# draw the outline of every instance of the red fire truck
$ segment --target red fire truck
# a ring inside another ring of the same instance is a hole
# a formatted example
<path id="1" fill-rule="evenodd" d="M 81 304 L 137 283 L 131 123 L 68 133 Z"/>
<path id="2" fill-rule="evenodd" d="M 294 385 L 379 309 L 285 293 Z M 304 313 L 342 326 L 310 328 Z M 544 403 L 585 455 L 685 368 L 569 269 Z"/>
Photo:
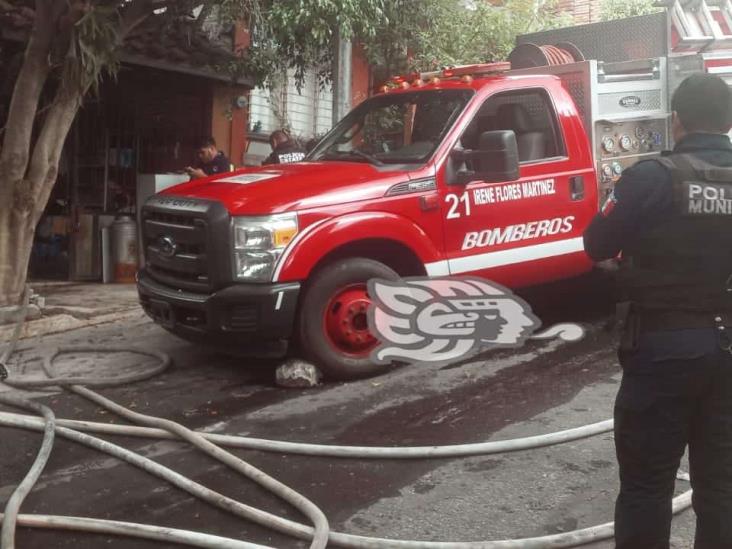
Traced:
<path id="1" fill-rule="evenodd" d="M 477 275 L 514 288 L 578 275 L 593 267 L 583 250 L 581 234 L 623 168 L 668 146 L 668 94 L 686 73 L 709 62 L 695 50 L 675 59 L 669 41 L 659 52 L 637 59 L 584 59 L 580 48 L 561 33 L 577 33 L 578 27 L 520 38 L 508 62 L 478 65 L 392 79 L 381 92 L 359 105 L 326 135 L 303 162 L 244 170 L 179 185 L 151 198 L 143 207 L 140 221 L 146 264 L 137 277 L 143 309 L 157 322 L 181 337 L 207 344 L 244 348 L 263 341 L 292 341 L 299 352 L 319 366 L 330 378 L 348 379 L 379 373 L 383 369 L 368 358 L 378 341 L 369 333 L 366 314 L 371 302 L 365 284 L 370 279 L 412 276 Z M 616 43 L 618 28 L 661 21 L 655 16 L 580 29 L 594 40 Z M 667 17 L 688 13 L 670 8 L 658 30 L 667 39 Z M 633 40 L 645 42 L 651 33 L 647 29 Z M 676 45 L 686 48 L 677 32 Z"/>

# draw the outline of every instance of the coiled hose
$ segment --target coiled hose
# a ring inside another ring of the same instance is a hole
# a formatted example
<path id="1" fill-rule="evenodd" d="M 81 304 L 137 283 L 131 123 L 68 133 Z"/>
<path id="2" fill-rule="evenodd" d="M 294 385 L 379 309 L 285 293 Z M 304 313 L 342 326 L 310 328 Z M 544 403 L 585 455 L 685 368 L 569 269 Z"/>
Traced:
<path id="1" fill-rule="evenodd" d="M 327 544 L 329 527 L 327 519 L 322 511 L 305 497 L 263 472 L 183 426 L 174 422 L 133 412 L 82 386 L 107 387 L 143 381 L 161 373 L 170 366 L 171 361 L 168 355 L 154 351 L 148 351 L 127 347 L 61 347 L 43 358 L 43 370 L 48 379 L 36 380 L 20 380 L 4 379 L 3 383 L 17 389 L 37 388 L 60 386 L 143 425 L 161 428 L 190 443 L 197 448 L 253 481 L 292 505 L 314 523 L 310 549 L 324 549 Z M 79 377 L 61 378 L 55 376 L 54 361 L 61 354 L 90 352 L 111 353 L 127 352 L 158 358 L 158 364 L 153 368 L 144 371 L 108 379 L 92 377 Z M 47 462 L 53 442 L 53 435 L 56 429 L 55 418 L 50 410 L 29 400 L 0 394 L 0 402 L 42 413 L 45 420 L 43 443 L 31 469 L 12 495 L 3 514 L 2 536 L 0 540 L 0 549 L 15 549 L 14 537 L 15 525 L 20 504 L 36 482 Z M 20 317 L 12 338 L 0 360 L 4 368 L 17 345 L 21 327 L 27 313 L 29 292 L 27 287 L 24 293 Z"/>
<path id="2" fill-rule="evenodd" d="M 311 541 L 311 547 L 325 547 L 328 541 L 340 547 L 382 549 L 540 549 L 576 546 L 613 537 L 613 522 L 555 535 L 509 540 L 461 542 L 412 541 L 360 536 L 329 531 L 327 519 L 313 503 L 215 444 L 274 452 L 346 458 L 398 459 L 461 457 L 515 451 L 546 446 L 595 435 L 612 430 L 612 420 L 558 432 L 518 439 L 459 445 L 397 448 L 389 447 L 358 447 L 294 443 L 197 432 L 171 421 L 134 412 L 82 386 L 106 387 L 143 380 L 163 372 L 171 362 L 165 354 L 118 347 L 74 347 L 57 350 L 43 359 L 43 369 L 48 379 L 3 381 L 8 385 L 18 388 L 61 386 L 117 414 L 146 427 L 124 426 L 69 420 L 56 420 L 49 409 L 31 401 L 0 394 L 0 402 L 40 413 L 44 418 L 0 412 L 0 425 L 45 432 L 43 443 L 33 466 L 11 497 L 1 518 L 2 525 L 1 549 L 14 549 L 14 525 L 43 528 L 68 529 L 130 536 L 181 543 L 193 546 L 240 549 L 259 548 L 263 546 L 201 533 L 146 525 L 86 518 L 43 515 L 17 515 L 20 505 L 41 473 L 50 453 L 54 432 L 63 437 L 119 458 L 223 510 L 288 535 Z M 183 439 L 268 489 L 298 509 L 313 522 L 314 528 L 247 505 L 209 489 L 145 457 L 103 440 L 81 432 L 81 430 L 111 434 L 163 439 Z M 131 352 L 159 358 L 159 365 L 147 371 L 110 380 L 91 377 L 56 378 L 53 362 L 60 354 L 80 352 Z M 27 305 L 27 291 L 24 309 L 12 340 L 3 354 L 0 364 L 4 365 L 14 351 Z M 691 506 L 691 490 L 673 499 L 674 514 Z"/>

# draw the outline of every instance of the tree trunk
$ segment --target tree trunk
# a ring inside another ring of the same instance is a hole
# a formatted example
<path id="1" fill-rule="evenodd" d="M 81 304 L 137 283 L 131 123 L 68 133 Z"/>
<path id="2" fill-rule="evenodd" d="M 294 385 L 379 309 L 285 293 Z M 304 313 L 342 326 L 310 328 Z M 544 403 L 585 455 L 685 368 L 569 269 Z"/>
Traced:
<path id="1" fill-rule="evenodd" d="M 25 285 L 36 225 L 40 219 L 56 180 L 61 153 L 67 136 L 80 105 L 83 93 L 80 87 L 73 88 L 59 90 L 56 101 L 47 116 L 35 145 L 27 176 L 20 181 L 10 179 L 6 174 L 0 173 L 0 188 L 12 188 L 11 204 L 0 205 L 0 291 L 0 307 L 17 304 Z"/>
<path id="2" fill-rule="evenodd" d="M 67 136 L 89 85 L 96 80 L 98 74 L 83 74 L 79 59 L 70 47 L 74 25 L 90 7 L 89 1 L 36 0 L 34 25 L 14 89 L 0 151 L 0 307 L 17 304 L 25 286 L 35 230 L 56 181 L 61 153 Z M 153 5 L 152 0 L 133 0 L 124 4 L 123 15 L 119 22 L 119 46 L 129 32 L 144 21 L 160 3 Z M 36 125 L 40 98 L 52 69 L 51 60 L 64 53 L 62 76 L 56 95 L 40 127 Z M 34 127 L 38 129 L 36 139 L 33 143 Z"/>
<path id="3" fill-rule="evenodd" d="M 31 250 L 34 228 L 29 224 L 30 217 L 14 207 L 2 207 L 0 211 L 0 231 L 2 235 L 3 245 L 0 249 L 0 264 L 2 268 L 2 273 L 0 277 L 0 306 L 17 305 L 21 296 L 25 281 L 29 254 L 22 253 L 27 249 Z M 7 178 L 0 176 L 0 184 L 8 184 Z"/>
<path id="4" fill-rule="evenodd" d="M 54 13 L 49 4 L 38 1 L 34 26 L 25 54 L 24 60 L 14 88 L 0 155 L 0 306 L 13 305 L 19 300 L 24 282 L 27 263 L 22 261 L 22 250 L 31 243 L 34 228 L 28 229 L 30 217 L 23 191 L 28 192 L 25 177 L 29 156 L 33 125 L 36 115 L 40 96 L 50 71 L 49 57 L 54 25 Z"/>
<path id="5" fill-rule="evenodd" d="M 59 3 L 47 1 L 37 3 L 35 26 L 27 47 L 23 65 L 14 89 L 0 159 L 0 307 L 17 304 L 24 290 L 35 230 L 56 180 L 61 152 L 72 123 L 80 105 L 83 91 L 78 82 L 66 81 L 59 85 L 54 101 L 40 128 L 31 153 L 32 137 L 40 96 L 51 69 L 48 62 L 54 29 L 63 11 L 58 9 Z"/>

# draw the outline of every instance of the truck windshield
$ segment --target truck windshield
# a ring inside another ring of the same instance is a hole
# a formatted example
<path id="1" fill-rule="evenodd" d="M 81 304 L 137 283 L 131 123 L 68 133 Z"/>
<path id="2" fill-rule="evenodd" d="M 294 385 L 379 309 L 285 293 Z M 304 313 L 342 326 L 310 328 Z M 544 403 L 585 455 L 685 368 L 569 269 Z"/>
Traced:
<path id="1" fill-rule="evenodd" d="M 433 153 L 474 93 L 472 90 L 425 90 L 374 97 L 362 103 L 351 112 L 324 137 L 306 159 L 310 161 L 326 161 L 330 160 L 366 162 L 376 165 L 395 164 L 417 164 L 425 162 Z"/>

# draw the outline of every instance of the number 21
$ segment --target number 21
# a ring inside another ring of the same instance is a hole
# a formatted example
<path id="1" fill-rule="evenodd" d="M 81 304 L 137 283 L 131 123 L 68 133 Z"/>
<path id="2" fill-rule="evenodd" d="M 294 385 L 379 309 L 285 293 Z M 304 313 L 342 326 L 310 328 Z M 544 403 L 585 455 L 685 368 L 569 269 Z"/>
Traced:
<path id="1" fill-rule="evenodd" d="M 461 202 L 463 204 L 465 212 L 464 215 L 469 216 L 471 215 L 469 195 L 467 191 L 459 196 L 455 194 L 450 194 L 446 195 L 446 202 L 450 204 L 450 206 L 447 215 L 447 219 L 453 219 L 460 218 L 462 214 L 459 208 Z"/>

